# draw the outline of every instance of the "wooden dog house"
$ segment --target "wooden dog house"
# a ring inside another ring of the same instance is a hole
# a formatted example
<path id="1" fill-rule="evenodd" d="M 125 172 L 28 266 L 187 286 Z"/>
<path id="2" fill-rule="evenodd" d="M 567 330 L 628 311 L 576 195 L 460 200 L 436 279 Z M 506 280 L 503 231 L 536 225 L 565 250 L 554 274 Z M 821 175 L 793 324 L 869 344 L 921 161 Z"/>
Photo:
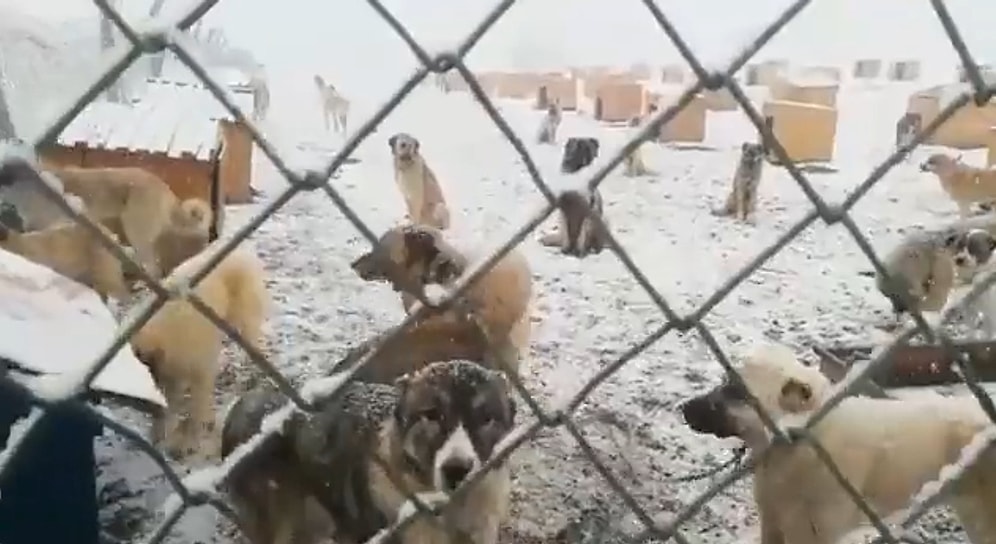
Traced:
<path id="1" fill-rule="evenodd" d="M 798 75 L 801 77 L 816 80 L 822 80 L 828 83 L 840 83 L 842 75 L 840 68 L 829 66 L 806 66 L 798 69 Z"/>
<path id="2" fill-rule="evenodd" d="M 879 59 L 864 59 L 856 61 L 852 73 L 852 77 L 855 79 L 875 79 L 880 76 L 882 68 L 882 61 Z"/>
<path id="3" fill-rule="evenodd" d="M 706 123 L 709 106 L 707 99 L 701 95 L 697 95 L 670 121 L 662 126 L 658 139 L 661 142 L 699 143 L 704 141 L 706 134 Z M 677 96 L 667 102 L 660 100 L 656 103 L 662 105 L 672 103 L 677 100 Z"/>
<path id="4" fill-rule="evenodd" d="M 978 67 L 984 80 L 992 80 L 994 71 L 992 65 L 983 64 L 979 64 Z M 964 83 L 968 82 L 968 75 L 967 71 L 963 65 L 959 65 L 956 67 L 957 81 Z M 991 81 L 987 81 L 988 84 Z"/>
<path id="5" fill-rule="evenodd" d="M 996 127 L 991 127 L 989 133 L 989 137 L 987 143 L 987 167 L 992 167 L 996 162 Z"/>
<path id="6" fill-rule="evenodd" d="M 653 78 L 652 69 L 649 64 L 643 63 L 635 63 L 628 68 L 627 73 L 634 81 L 647 81 Z"/>
<path id="7" fill-rule="evenodd" d="M 686 76 L 690 71 L 683 66 L 678 64 L 667 65 L 662 68 L 661 82 L 667 84 L 682 84 L 684 81 Z"/>
<path id="8" fill-rule="evenodd" d="M 838 84 L 814 78 L 808 80 L 800 78 L 796 80 L 785 78 L 779 78 L 769 86 L 771 100 L 779 101 L 822 105 L 832 108 L 836 108 L 836 98 L 839 88 Z"/>
<path id="9" fill-rule="evenodd" d="M 64 130 L 55 145 L 39 150 L 40 160 L 62 166 L 103 167 L 141 167 L 161 177 L 179 198 L 199 197 L 211 202 L 223 200 L 211 196 L 217 178 L 217 188 L 226 203 L 251 202 L 251 183 L 253 142 L 247 128 L 234 120 L 210 92 L 200 84 L 149 79 L 147 91 L 137 103 L 122 104 L 99 101 L 89 104 Z M 251 111 L 252 94 L 234 92 L 234 97 L 244 111 Z"/>
<path id="10" fill-rule="evenodd" d="M 538 75 L 531 73 L 505 72 L 500 74 L 497 79 L 496 93 L 498 97 L 516 99 L 527 99 L 534 98 L 536 92 L 539 86 L 538 81 Z"/>
<path id="11" fill-rule="evenodd" d="M 919 79 L 921 67 L 920 62 L 915 60 L 903 60 L 890 63 L 887 75 L 889 80 L 900 82 L 911 82 Z"/>
<path id="12" fill-rule="evenodd" d="M 996 125 L 996 102 L 991 101 L 980 108 L 972 102 L 957 110 L 954 114 L 926 139 L 925 143 L 960 149 L 989 148 L 991 128 Z M 910 96 L 907 103 L 907 112 L 919 114 L 922 120 L 922 125 L 926 126 L 938 116 L 945 102 L 945 95 L 950 96 L 969 88 L 963 84 L 959 85 L 934 87 L 919 91 Z"/>
<path id="13" fill-rule="evenodd" d="M 711 111 L 734 111 L 738 109 L 739 105 L 731 92 L 725 88 L 717 90 L 706 90 L 701 93 L 701 97 L 703 100 L 707 109 Z"/>
<path id="14" fill-rule="evenodd" d="M 764 62 L 748 65 L 746 69 L 745 84 L 749 86 L 757 85 L 768 86 L 774 82 L 782 78 L 783 73 L 788 69 L 788 62 L 783 60 L 770 60 Z"/>
<path id="15" fill-rule="evenodd" d="M 775 136 L 785 149 L 790 159 L 799 162 L 827 162 L 832 160 L 834 151 L 837 120 L 837 110 L 825 105 L 783 101 L 768 101 L 763 106 L 763 115 L 771 120 L 772 128 Z"/>
<path id="16" fill-rule="evenodd" d="M 640 85 L 629 73 L 608 73 L 595 76 L 587 76 L 582 81 L 582 85 L 583 95 L 590 100 L 595 100 L 599 94 L 601 87 L 619 85 Z"/>
<path id="17" fill-rule="evenodd" d="M 545 109 L 551 100 L 557 100 L 562 110 L 571 111 L 577 109 L 577 95 L 578 81 L 572 77 L 560 75 L 548 75 L 541 78 L 537 81 L 538 87 L 536 93 L 536 100 L 535 107 L 538 109 Z"/>
<path id="18" fill-rule="evenodd" d="M 594 119 L 610 123 L 621 122 L 627 122 L 633 118 L 642 116 L 646 113 L 649 102 L 649 96 L 645 87 L 638 83 L 613 83 L 601 85 L 594 100 Z"/>

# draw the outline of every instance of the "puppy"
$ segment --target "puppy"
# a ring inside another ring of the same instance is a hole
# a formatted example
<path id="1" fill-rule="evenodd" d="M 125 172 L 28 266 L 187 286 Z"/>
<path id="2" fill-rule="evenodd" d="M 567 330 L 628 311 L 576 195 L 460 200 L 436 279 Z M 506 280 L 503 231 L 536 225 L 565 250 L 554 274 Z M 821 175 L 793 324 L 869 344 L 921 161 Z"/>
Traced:
<path id="1" fill-rule="evenodd" d="M 326 83 L 322 76 L 315 74 L 314 80 L 319 92 L 321 103 L 324 124 L 326 132 L 330 129 L 329 119 L 331 117 L 335 131 L 343 133 L 347 132 L 347 125 L 350 108 L 350 101 L 341 95 L 331 83 Z"/>
<path id="2" fill-rule="evenodd" d="M 906 113 L 898 120 L 896 126 L 895 147 L 898 149 L 909 144 L 922 129 L 922 120 L 920 115 L 913 113 Z"/>
<path id="3" fill-rule="evenodd" d="M 45 229 L 22 233 L 0 222 L 0 248 L 47 267 L 93 289 L 106 304 L 109 297 L 122 302 L 129 292 L 123 276 L 121 262 L 82 226 L 74 223 L 57 224 Z M 117 241 L 116 236 L 98 223 L 98 227 L 113 240 Z"/>
<path id="4" fill-rule="evenodd" d="M 407 496 L 397 489 L 388 473 L 409 493 L 452 492 L 485 463 L 501 439 L 513 428 L 516 409 L 505 375 L 466 361 L 438 362 L 398 379 L 394 386 L 351 382 L 338 400 L 321 402 L 316 415 L 296 414 L 264 451 L 231 479 L 229 491 L 237 508 L 250 525 L 250 541 L 256 544 L 317 542 L 303 538 L 308 502 L 320 505 L 332 527 L 316 538 L 347 544 L 361 544 L 396 521 Z M 399 534 L 400 544 L 497 544 L 499 526 L 507 515 L 510 486 L 509 469 L 502 464 L 477 480 L 461 499 L 448 507 L 435 521 L 420 517 Z M 247 441 L 260 430 L 264 417 L 283 403 L 280 394 L 273 389 L 255 390 L 237 400 L 227 416 L 222 434 L 222 454 L 227 456 L 236 446 Z"/>
<path id="5" fill-rule="evenodd" d="M 996 249 L 996 238 L 986 230 L 974 229 L 967 232 L 953 234 L 946 243 L 952 252 L 956 278 L 965 286 L 962 293 L 952 297 L 950 304 L 957 304 L 976 280 L 980 280 L 990 273 L 996 264 L 993 254 Z M 980 318 L 983 332 L 987 338 L 996 337 L 996 290 L 990 287 L 968 304 L 967 310 L 969 314 Z"/>
<path id="6" fill-rule="evenodd" d="M 559 219 L 558 229 L 541 236 L 539 240 L 542 245 L 550 247 L 559 247 L 562 253 L 582 258 L 590 254 L 602 252 L 606 244 L 605 232 L 597 228 L 589 213 L 597 214 L 607 226 L 601 194 L 597 189 L 591 190 L 586 187 L 582 189 L 574 189 L 563 191 L 558 199 Z M 590 166 L 598 155 L 599 143 L 597 139 L 588 137 L 571 137 L 565 143 L 560 172 L 573 175 Z"/>
<path id="7" fill-rule="evenodd" d="M 554 144 L 556 141 L 556 134 L 562 120 L 562 112 L 558 101 L 556 99 L 548 105 L 546 113 L 541 122 L 537 139 L 538 143 L 543 144 Z"/>
<path id="8" fill-rule="evenodd" d="M 968 217 L 971 212 L 971 204 L 981 202 L 990 202 L 996 199 L 996 170 L 978 168 L 962 163 L 958 160 L 941 153 L 937 153 L 930 156 L 920 167 L 921 171 L 934 173 L 938 178 L 945 193 L 958 205 L 959 213 L 962 218 Z"/>
<path id="9" fill-rule="evenodd" d="M 741 222 L 753 222 L 757 201 L 757 191 L 763 172 L 765 150 L 763 144 L 744 142 L 741 148 L 741 156 L 733 180 L 733 186 L 722 208 L 713 210 L 713 215 L 720 216 L 727 216 L 732 215 Z"/>
<path id="10" fill-rule="evenodd" d="M 203 443 L 214 431 L 214 391 L 225 334 L 196 309 L 184 298 L 174 298 L 167 302 L 133 337 L 131 343 L 137 357 L 148 367 L 169 402 L 165 413 L 154 416 L 152 433 L 155 443 L 165 445 L 170 453 L 179 458 L 195 453 L 209 455 Z M 248 248 L 238 248 L 226 256 L 193 290 L 209 307 L 243 336 L 255 348 L 262 348 L 262 326 L 269 302 L 262 263 Z M 182 263 L 166 280 L 166 285 L 180 285 L 204 265 L 218 246 L 213 244 L 205 250 Z M 190 421 L 184 425 L 179 422 L 184 411 L 190 415 Z M 183 405 L 187 388 L 190 392 L 189 411 Z"/>
<path id="11" fill-rule="evenodd" d="M 815 368 L 802 365 L 785 346 L 766 346 L 754 351 L 739 370 L 747 389 L 731 380 L 700 396 L 692 398 L 680 407 L 686 422 L 693 431 L 720 437 L 740 437 L 755 454 L 771 446 L 765 455 L 759 457 L 754 476 L 754 498 L 759 512 L 762 543 L 831 544 L 868 521 L 809 445 L 771 444 L 769 433 L 746 399 L 748 389 L 776 421 L 801 421 L 828 398 L 832 383 Z M 922 486 L 936 479 L 944 466 L 957 461 L 962 450 L 976 434 L 992 425 L 974 398 L 927 396 L 900 400 L 859 397 L 846 398 L 812 429 L 812 434 L 828 452 L 845 477 L 861 493 L 879 515 L 886 516 L 905 508 Z M 947 500 L 962 522 L 971 543 L 994 543 L 996 526 L 996 457 L 992 451 L 983 454 L 980 462 L 965 471 Z"/>
<path id="12" fill-rule="evenodd" d="M 951 252 L 952 235 L 958 231 L 945 229 L 940 231 L 915 232 L 909 235 L 886 255 L 883 264 L 893 281 L 887 283 L 883 275 L 876 273 L 876 287 L 890 302 L 897 319 L 904 313 L 916 311 L 940 311 L 946 303 L 954 282 L 954 265 Z M 912 306 L 907 303 L 907 297 Z"/>
<path id="13" fill-rule="evenodd" d="M 643 146 L 642 143 L 634 151 L 624 157 L 624 168 L 623 175 L 627 177 L 636 177 L 648 175 L 656 175 L 657 173 L 646 166 L 643 155 Z M 629 126 L 635 129 L 639 127 L 642 120 L 638 117 L 634 117 L 629 121 Z"/>
<path id="14" fill-rule="evenodd" d="M 440 185 L 434 173 L 420 153 L 420 142 L 408 133 L 396 133 L 387 140 L 393 156 L 396 182 L 405 201 L 410 221 L 415 224 L 426 225 L 442 230 L 448 229 L 450 225 L 450 214 Z"/>
<path id="15" fill-rule="evenodd" d="M 351 267 L 363 281 L 390 281 L 396 290 L 402 292 L 402 302 L 406 312 L 410 311 L 419 294 L 424 295 L 425 286 L 433 283 L 451 289 L 471 266 L 474 260 L 469 254 L 450 245 L 441 231 L 424 225 L 396 226 L 381 236 L 376 247 L 353 262 Z M 478 318 L 488 329 L 487 333 L 494 338 L 507 338 L 522 358 L 528 353 L 531 329 L 530 308 L 533 290 L 531 270 L 525 258 L 517 249 L 513 249 L 468 288 L 463 295 Z M 453 311 L 429 318 L 457 321 L 464 319 Z"/>
<path id="16" fill-rule="evenodd" d="M 62 183 L 66 193 L 79 197 L 88 213 L 103 224 L 134 249 L 138 260 L 150 275 L 156 278 L 162 277 L 161 268 L 154 246 L 160 235 L 169 230 L 207 232 L 211 222 L 212 212 L 208 203 L 198 198 L 179 200 L 162 179 L 144 169 L 131 167 L 113 168 L 88 168 L 67 167 L 47 169 Z M 13 157 L 0 164 L 0 187 L 36 183 L 46 177 L 25 160 Z"/>

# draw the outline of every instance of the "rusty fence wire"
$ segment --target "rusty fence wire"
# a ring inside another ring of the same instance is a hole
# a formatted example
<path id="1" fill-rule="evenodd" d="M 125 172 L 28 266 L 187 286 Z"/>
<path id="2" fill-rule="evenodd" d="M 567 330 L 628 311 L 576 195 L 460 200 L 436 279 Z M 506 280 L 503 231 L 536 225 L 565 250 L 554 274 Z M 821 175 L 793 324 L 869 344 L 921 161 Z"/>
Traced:
<path id="1" fill-rule="evenodd" d="M 130 25 L 108 0 L 93 0 L 102 15 L 110 20 L 131 45 L 116 54 L 105 71 L 42 132 L 27 142 L 37 150 L 54 142 L 71 120 L 140 57 L 169 50 L 189 68 L 236 119 L 247 127 L 257 145 L 289 183 L 286 189 L 224 243 L 186 283 L 166 285 L 152 278 L 90 220 L 72 208 L 55 190 L 41 183 L 39 188 L 126 265 L 135 268 L 153 293 L 128 315 L 111 345 L 70 380 L 59 379 L 57 387 L 33 387 L 45 377 L 0 381 L 1 385 L 28 395 L 34 407 L 29 415 L 18 422 L 5 451 L 0 452 L 0 482 L 11 468 L 19 448 L 51 406 L 64 404 L 135 443 L 159 465 L 174 491 L 161 508 L 160 524 L 146 537 L 150 544 L 161 542 L 190 507 L 209 503 L 237 525 L 243 526 L 223 494 L 227 480 L 236 468 L 248 462 L 293 414 L 314 412 L 316 400 L 334 398 L 365 363 L 379 352 L 388 338 L 379 338 L 371 351 L 339 373 L 309 381 L 297 391 L 266 358 L 196 296 L 191 289 L 226 256 L 293 197 L 303 191 L 322 190 L 372 245 L 378 239 L 328 180 L 364 139 L 431 73 L 459 72 L 480 104 L 515 149 L 547 203 L 498 250 L 463 280 L 442 304 L 452 304 L 477 279 L 556 210 L 556 194 L 547 186 L 522 142 L 496 108 L 463 61 L 467 54 L 516 1 L 501 0 L 454 50 L 431 55 L 378 0 L 366 1 L 409 46 L 421 65 L 380 109 L 353 134 L 323 171 L 293 171 L 200 61 L 186 31 L 220 0 L 203 0 L 175 22 Z M 845 227 L 879 274 L 887 274 L 881 261 L 848 212 L 870 188 L 962 106 L 986 103 L 995 92 L 986 83 L 942 0 L 929 0 L 963 65 L 971 88 L 949 103 L 928 126 L 879 165 L 840 203 L 827 203 L 791 160 L 733 75 L 813 0 L 796 0 L 721 71 L 707 71 L 654 0 L 640 0 L 697 76 L 672 106 L 660 111 L 609 161 L 593 173 L 587 185 L 595 189 L 636 147 L 654 136 L 703 90 L 728 89 L 774 154 L 811 201 L 813 209 L 688 315 L 678 315 L 654 288 L 598 216 L 591 216 L 608 235 L 608 246 L 660 308 L 667 322 L 601 370 L 564 404 L 544 409 L 512 371 L 511 380 L 537 418 L 534 423 L 520 425 L 505 439 L 489 461 L 445 501 L 430 503 L 402 489 L 414 506 L 370 541 L 383 542 L 420 516 L 431 515 L 473 486 L 480 477 L 544 428 L 561 427 L 567 431 L 608 484 L 646 527 L 636 540 L 689 542 L 679 529 L 715 495 L 750 472 L 752 464 L 747 462 L 717 481 L 664 524 L 657 523 L 602 462 L 571 415 L 601 383 L 654 342 L 670 332 L 696 330 L 730 378 L 742 385 L 742 380 L 702 319 L 732 290 L 817 220 Z M 240 346 L 290 400 L 264 423 L 263 430 L 216 465 L 181 478 L 157 449 L 141 434 L 81 400 L 94 378 L 130 338 L 171 297 L 184 297 Z M 965 355 L 953 350 L 945 325 L 951 317 L 996 282 L 996 273 L 977 282 L 965 298 L 944 315 L 935 329 L 916 311 L 913 324 L 867 364 L 852 367 L 828 400 L 799 429 L 781 429 L 751 395 L 750 401 L 778 444 L 809 443 L 878 531 L 883 542 L 898 543 L 916 520 L 940 499 L 949 486 L 996 437 L 996 433 L 985 432 L 963 451 L 958 467 L 919 495 L 891 529 L 842 475 L 830 457 L 808 431 L 900 347 L 918 334 L 946 348 L 957 372 L 990 418 L 996 423 L 996 408 L 981 387 Z M 406 330 L 428 314 L 430 304 L 423 300 L 395 332 Z M 491 338 L 500 363 L 508 358 L 507 341 Z"/>

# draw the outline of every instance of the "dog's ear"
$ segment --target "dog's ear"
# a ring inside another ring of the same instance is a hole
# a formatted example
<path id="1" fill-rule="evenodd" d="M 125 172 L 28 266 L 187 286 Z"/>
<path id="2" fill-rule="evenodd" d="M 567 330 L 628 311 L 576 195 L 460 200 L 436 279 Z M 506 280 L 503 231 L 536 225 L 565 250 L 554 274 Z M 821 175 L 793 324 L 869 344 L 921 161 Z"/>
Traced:
<path id="1" fill-rule="evenodd" d="M 420 150 L 420 141 L 416 138 L 412 137 L 413 153 L 414 153 L 418 154 Z"/>
<path id="2" fill-rule="evenodd" d="M 395 145 L 399 136 L 398 134 L 391 135 L 388 139 L 389 148 L 393 151 L 395 149 Z"/>
<path id="3" fill-rule="evenodd" d="M 780 392 L 779 404 L 782 409 L 789 413 L 797 413 L 807 411 L 814 408 L 813 399 L 813 391 L 810 385 L 802 381 L 790 378 L 783 385 Z"/>
<path id="4" fill-rule="evenodd" d="M 596 138 L 590 137 L 587 140 L 591 150 L 593 158 L 597 156 L 600 148 L 600 142 Z"/>
<path id="5" fill-rule="evenodd" d="M 952 232 L 944 239 L 943 246 L 947 249 L 952 249 L 956 247 L 960 237 L 960 233 L 956 232 Z"/>

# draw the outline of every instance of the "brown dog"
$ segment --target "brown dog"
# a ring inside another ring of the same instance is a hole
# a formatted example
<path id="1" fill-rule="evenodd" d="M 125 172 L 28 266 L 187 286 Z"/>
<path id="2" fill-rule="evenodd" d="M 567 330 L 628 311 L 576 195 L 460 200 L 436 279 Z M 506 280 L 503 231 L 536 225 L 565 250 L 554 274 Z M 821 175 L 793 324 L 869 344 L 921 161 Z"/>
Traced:
<path id="1" fill-rule="evenodd" d="M 0 248 L 19 255 L 29 260 L 42 265 L 94 289 L 105 303 L 109 297 L 120 301 L 129 293 L 123 277 L 121 262 L 82 226 L 74 223 L 64 223 L 52 226 L 46 229 L 22 233 L 0 224 Z M 114 234 L 97 224 L 112 239 L 117 240 Z"/>
<path id="2" fill-rule="evenodd" d="M 220 358 L 225 334 L 184 298 L 175 298 L 164 304 L 133 337 L 131 343 L 138 358 L 149 367 L 158 384 L 163 390 L 169 403 L 164 415 L 155 417 L 153 424 L 153 437 L 158 444 L 164 442 L 171 453 L 179 457 L 195 453 L 208 454 L 203 445 L 206 435 L 210 436 L 214 428 L 214 393 L 216 377 L 220 369 Z M 228 255 L 196 285 L 194 291 L 209 307 L 243 336 L 254 347 L 261 348 L 263 325 L 269 300 L 264 280 L 263 267 L 257 256 L 243 246 Z M 204 265 L 216 246 L 209 246 L 206 250 L 185 261 L 166 280 L 166 284 L 181 283 Z M 190 424 L 183 428 L 180 423 L 185 391 L 190 388 Z"/>
<path id="3" fill-rule="evenodd" d="M 395 180 L 403 196 L 408 212 L 409 219 L 412 223 L 428 225 L 443 230 L 450 227 L 450 213 L 440 185 L 433 171 L 428 165 L 420 152 L 420 144 L 417 139 L 407 133 L 399 133 L 391 136 L 388 141 L 394 160 Z"/>
<path id="4" fill-rule="evenodd" d="M 406 312 L 411 310 L 419 290 L 423 292 L 426 285 L 437 284 L 450 289 L 472 265 L 468 255 L 449 244 L 441 231 L 425 225 L 396 226 L 383 234 L 375 248 L 352 262 L 352 269 L 365 281 L 389 280 L 402 294 L 402 301 Z M 532 295 L 532 275 L 527 260 L 514 248 L 474 282 L 464 294 L 464 298 L 474 310 L 478 319 L 488 328 L 488 334 L 493 338 L 507 338 L 522 358 L 528 353 L 531 325 L 529 311 Z M 462 319 L 453 313 L 433 318 Z"/>
<path id="5" fill-rule="evenodd" d="M 940 181 L 942 188 L 957 205 L 962 218 L 969 217 L 972 203 L 986 203 L 996 200 L 996 170 L 977 168 L 963 163 L 942 153 L 938 153 L 930 156 L 921 166 L 921 171 L 934 173 Z"/>

